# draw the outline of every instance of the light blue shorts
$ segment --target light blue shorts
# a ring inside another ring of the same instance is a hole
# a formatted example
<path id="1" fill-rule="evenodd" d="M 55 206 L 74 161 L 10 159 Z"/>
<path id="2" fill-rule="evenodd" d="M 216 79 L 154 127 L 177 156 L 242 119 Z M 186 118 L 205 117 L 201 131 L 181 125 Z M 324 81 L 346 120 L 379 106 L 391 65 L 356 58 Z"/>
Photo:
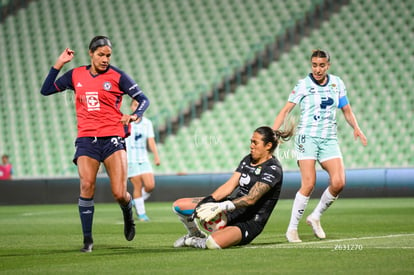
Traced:
<path id="1" fill-rule="evenodd" d="M 144 161 L 146 162 L 138 162 L 128 163 L 128 178 L 136 176 L 147 173 L 153 173 L 152 165 L 151 165 L 149 161 Z"/>
<path id="2" fill-rule="evenodd" d="M 318 161 L 321 163 L 328 160 L 336 158 L 342 158 L 342 153 L 341 153 L 337 139 L 324 138 L 314 137 L 306 135 L 297 135 L 295 138 L 295 147 L 297 155 L 297 160 L 313 159 Z"/>

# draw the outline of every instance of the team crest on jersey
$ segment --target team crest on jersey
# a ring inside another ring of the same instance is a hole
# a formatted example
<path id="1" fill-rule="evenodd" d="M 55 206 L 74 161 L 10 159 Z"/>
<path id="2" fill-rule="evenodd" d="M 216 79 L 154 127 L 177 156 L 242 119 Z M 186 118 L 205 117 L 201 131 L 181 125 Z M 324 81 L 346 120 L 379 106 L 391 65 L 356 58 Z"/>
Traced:
<path id="1" fill-rule="evenodd" d="M 88 111 L 95 111 L 100 110 L 100 108 L 99 97 L 98 92 L 86 92 L 85 94 Z"/>
<path id="2" fill-rule="evenodd" d="M 260 165 L 257 169 L 256 167 L 255 174 L 258 175 L 262 172 L 261 171 L 262 167 Z"/>
<path id="3" fill-rule="evenodd" d="M 112 86 L 110 82 L 105 82 L 103 85 L 104 90 L 108 91 L 111 90 Z"/>
<path id="4" fill-rule="evenodd" d="M 335 93 L 339 93 L 337 85 L 334 83 L 330 85 L 331 89 L 331 91 Z"/>

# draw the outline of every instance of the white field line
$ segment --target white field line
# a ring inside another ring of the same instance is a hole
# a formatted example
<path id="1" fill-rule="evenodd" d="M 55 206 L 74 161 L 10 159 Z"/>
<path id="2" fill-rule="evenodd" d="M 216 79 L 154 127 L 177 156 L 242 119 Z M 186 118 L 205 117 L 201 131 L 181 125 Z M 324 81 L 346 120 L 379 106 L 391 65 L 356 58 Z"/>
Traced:
<path id="1" fill-rule="evenodd" d="M 414 249 L 414 246 L 394 247 L 379 247 L 365 246 L 357 243 L 358 241 L 378 239 L 398 238 L 405 237 L 410 237 L 414 236 L 414 233 L 409 233 L 405 234 L 396 234 L 379 236 L 375 236 L 359 237 L 342 239 L 326 240 L 315 241 L 311 242 L 293 243 L 272 244 L 258 245 L 254 245 L 243 247 L 246 248 L 251 248 L 255 249 L 260 248 L 286 248 L 290 249 L 303 248 L 318 248 L 322 249 L 345 250 L 361 250 L 360 247 L 375 249 Z M 348 242 L 350 244 L 340 244 L 340 243 Z M 335 249 L 335 246 L 337 244 L 339 249 Z M 336 244 L 332 247 L 332 243 Z"/>

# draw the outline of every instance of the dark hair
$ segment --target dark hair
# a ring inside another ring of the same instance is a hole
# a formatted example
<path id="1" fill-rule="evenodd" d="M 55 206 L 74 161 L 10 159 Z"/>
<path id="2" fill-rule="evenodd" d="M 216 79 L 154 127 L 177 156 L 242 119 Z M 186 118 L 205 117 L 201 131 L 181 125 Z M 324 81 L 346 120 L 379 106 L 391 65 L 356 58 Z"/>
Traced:
<path id="1" fill-rule="evenodd" d="M 328 52 L 323 50 L 317 49 L 312 51 L 311 59 L 315 57 L 323 58 L 327 58 L 328 62 L 330 61 L 330 56 Z"/>
<path id="2" fill-rule="evenodd" d="M 274 151 L 281 142 L 283 142 L 279 140 L 281 139 L 284 141 L 286 141 L 290 139 L 294 134 L 294 129 L 295 129 L 294 125 L 290 125 L 288 129 L 283 131 L 279 130 L 274 130 L 270 127 L 266 126 L 262 126 L 256 129 L 255 132 L 259 133 L 263 137 L 262 139 L 265 144 L 270 143 L 268 142 L 272 143 L 272 148 L 268 151 L 273 154 Z"/>
<path id="3" fill-rule="evenodd" d="M 89 49 L 92 53 L 93 52 L 99 47 L 106 46 L 110 46 L 108 47 L 112 48 L 112 45 L 108 37 L 104 36 L 95 36 L 91 41 L 89 45 Z"/>

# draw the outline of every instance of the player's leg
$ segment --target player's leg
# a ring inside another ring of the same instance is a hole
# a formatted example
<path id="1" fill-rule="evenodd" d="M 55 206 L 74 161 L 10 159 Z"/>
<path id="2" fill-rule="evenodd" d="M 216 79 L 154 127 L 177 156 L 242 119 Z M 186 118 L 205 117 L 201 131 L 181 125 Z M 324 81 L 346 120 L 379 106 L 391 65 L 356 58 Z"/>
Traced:
<path id="1" fill-rule="evenodd" d="M 319 202 L 315 209 L 307 218 L 307 222 L 312 228 L 316 237 L 322 239 L 326 238 L 326 235 L 320 224 L 321 215 L 326 211 L 337 198 L 339 194 L 343 189 L 345 185 L 345 172 L 340 149 L 336 139 L 328 139 L 320 145 L 320 163 L 323 169 L 326 170 L 329 176 L 329 185 L 323 193 Z"/>
<path id="2" fill-rule="evenodd" d="M 290 242 L 301 242 L 301 241 L 298 235 L 298 225 L 303 215 L 316 182 L 316 171 L 315 166 L 318 155 L 318 146 L 319 140 L 313 137 L 304 135 L 297 135 L 295 138 L 295 149 L 300 170 L 301 176 L 301 186 L 297 193 L 296 193 L 292 208 L 291 216 L 286 235 L 287 240 Z"/>
<path id="3" fill-rule="evenodd" d="M 321 216 L 332 204 L 337 198 L 340 193 L 344 187 L 345 183 L 345 175 L 343 163 L 341 158 L 336 158 L 334 159 L 330 159 L 320 164 L 328 172 L 330 179 L 330 183 L 323 193 L 318 204 L 311 214 L 307 218 L 307 222 L 312 228 L 316 237 L 323 239 L 327 237 L 320 223 Z"/>
<path id="4" fill-rule="evenodd" d="M 242 239 L 242 233 L 239 227 L 235 226 L 228 226 L 224 228 L 214 232 L 206 238 L 190 237 L 185 239 L 185 245 L 196 248 L 207 249 L 222 249 L 230 247 L 236 245 L 240 243 Z"/>
<path id="5" fill-rule="evenodd" d="M 154 189 L 155 185 L 155 181 L 153 173 L 148 168 L 144 169 L 147 171 L 140 175 L 142 183 L 142 187 L 141 192 L 142 195 L 140 199 L 140 203 L 139 220 L 144 221 L 149 221 L 149 219 L 146 213 L 144 201 L 148 199 L 150 197 L 151 193 Z M 147 167 L 149 164 L 148 162 Z"/>
<path id="6" fill-rule="evenodd" d="M 245 245 L 251 243 L 263 230 L 263 225 L 253 220 L 246 220 L 248 221 L 237 222 L 222 229 L 216 231 L 206 238 L 202 239 L 203 238 L 192 237 L 185 240 L 185 245 L 197 248 L 218 249 L 222 249 L 237 245 Z M 238 219 L 243 219 L 242 217 L 238 217 Z"/>
<path id="7" fill-rule="evenodd" d="M 104 160 L 104 164 L 108 174 L 110 181 L 112 193 L 116 201 L 119 203 L 123 213 L 124 221 L 124 234 L 126 239 L 130 241 L 134 238 L 135 234 L 135 226 L 133 218 L 132 203 L 132 197 L 127 191 L 127 167 L 126 150 L 118 150 L 114 152 Z"/>
<path id="8" fill-rule="evenodd" d="M 134 199 L 142 196 L 142 185 L 143 187 L 142 179 L 140 175 L 135 175 L 137 176 L 130 177 L 129 179 L 133 186 L 133 197 Z"/>
<path id="9" fill-rule="evenodd" d="M 91 252 L 93 245 L 92 228 L 94 212 L 94 201 L 93 199 L 95 190 L 96 176 L 100 166 L 100 162 L 90 157 L 86 156 L 81 156 L 77 158 L 77 163 L 78 171 L 80 179 L 80 196 L 78 202 L 78 206 L 81 223 L 82 227 L 84 247 L 80 250 L 83 252 Z"/>
<path id="10" fill-rule="evenodd" d="M 130 180 L 133 185 L 133 199 L 138 218 L 138 220 L 143 221 L 149 221 L 149 219 L 146 215 L 144 200 L 142 196 L 143 179 L 141 175 L 137 175 L 135 176 L 130 178 Z"/>
<path id="11" fill-rule="evenodd" d="M 322 168 L 327 171 L 328 175 L 329 173 L 330 183 L 328 189 L 330 193 L 333 197 L 337 197 L 343 189 L 345 185 L 345 172 L 344 165 L 342 159 L 343 158 L 334 158 L 321 163 Z"/>
<path id="12" fill-rule="evenodd" d="M 301 242 L 301 241 L 298 235 L 298 226 L 301 219 L 304 213 L 312 192 L 314 188 L 316 181 L 316 171 L 315 166 L 316 160 L 311 159 L 298 160 L 301 174 L 301 187 L 297 193 L 296 193 L 292 208 L 290 221 L 288 227 L 286 234 L 286 237 L 289 242 Z"/>
<path id="13" fill-rule="evenodd" d="M 195 198 L 184 198 L 176 200 L 173 204 L 173 209 L 174 213 L 176 213 L 180 220 L 182 222 L 188 233 L 182 237 L 176 240 L 173 247 L 180 247 L 185 246 L 185 240 L 190 237 L 195 237 L 206 238 L 206 234 L 201 231 L 197 223 L 196 219 L 191 219 L 191 215 L 193 214 L 195 208 L 199 201 L 203 199 L 203 197 L 199 197 Z"/>
<path id="14" fill-rule="evenodd" d="M 227 226 L 227 227 L 212 233 L 208 239 L 206 243 L 207 248 L 211 249 L 218 248 L 227 248 L 236 245 L 240 243 L 242 239 L 242 233 L 239 227 L 235 226 Z"/>
<path id="15" fill-rule="evenodd" d="M 152 171 L 152 169 L 146 169 L 146 173 L 145 171 L 141 176 L 143 181 L 142 196 L 144 200 L 147 200 L 150 196 L 155 187 L 155 180 L 154 175 Z"/>

